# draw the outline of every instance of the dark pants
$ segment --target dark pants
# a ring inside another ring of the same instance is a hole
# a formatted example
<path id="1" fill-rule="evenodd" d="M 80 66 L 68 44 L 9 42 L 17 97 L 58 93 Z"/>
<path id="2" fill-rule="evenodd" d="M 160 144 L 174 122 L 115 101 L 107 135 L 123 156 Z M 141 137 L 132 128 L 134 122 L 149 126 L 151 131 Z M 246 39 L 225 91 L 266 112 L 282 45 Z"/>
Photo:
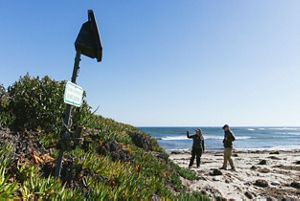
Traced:
<path id="1" fill-rule="evenodd" d="M 189 167 L 191 167 L 193 165 L 195 157 L 196 156 L 197 167 L 201 166 L 200 165 L 200 163 L 202 152 L 202 148 L 193 148 L 192 151 L 192 158 L 191 156 Z"/>

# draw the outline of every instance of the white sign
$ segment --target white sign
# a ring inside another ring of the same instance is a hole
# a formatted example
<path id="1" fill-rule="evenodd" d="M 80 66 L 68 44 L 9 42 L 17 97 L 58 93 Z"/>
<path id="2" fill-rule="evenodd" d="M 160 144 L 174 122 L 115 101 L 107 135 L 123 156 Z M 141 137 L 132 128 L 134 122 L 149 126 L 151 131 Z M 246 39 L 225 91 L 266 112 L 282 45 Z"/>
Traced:
<path id="1" fill-rule="evenodd" d="M 66 84 L 65 88 L 64 97 L 64 102 L 67 104 L 74 105 L 72 106 L 80 107 L 82 103 L 83 93 L 83 88 L 69 81 Z"/>

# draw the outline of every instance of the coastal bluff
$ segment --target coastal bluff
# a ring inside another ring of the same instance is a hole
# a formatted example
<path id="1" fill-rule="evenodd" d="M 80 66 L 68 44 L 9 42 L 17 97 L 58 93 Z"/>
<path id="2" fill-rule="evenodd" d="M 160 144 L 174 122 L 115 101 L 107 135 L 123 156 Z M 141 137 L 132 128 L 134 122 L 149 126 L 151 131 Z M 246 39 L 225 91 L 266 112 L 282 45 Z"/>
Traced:
<path id="1" fill-rule="evenodd" d="M 94 114 L 84 97 L 82 106 L 74 109 L 72 115 L 72 123 L 71 131 L 79 131 L 80 139 L 69 142 L 64 157 L 60 179 L 54 179 L 55 165 L 60 147 L 59 141 L 62 130 L 62 122 L 63 112 L 66 106 L 62 100 L 65 81 L 56 81 L 47 76 L 43 77 L 33 77 L 27 74 L 7 88 L 0 84 L 0 182 L 0 200 L 151 200 L 155 201 L 162 200 L 210 200 L 199 192 L 187 192 L 187 187 L 183 185 L 181 179 L 185 178 L 191 180 L 196 179 L 195 173 L 180 167 L 171 161 L 163 149 L 158 145 L 157 141 L 133 126 L 125 124 Z"/>

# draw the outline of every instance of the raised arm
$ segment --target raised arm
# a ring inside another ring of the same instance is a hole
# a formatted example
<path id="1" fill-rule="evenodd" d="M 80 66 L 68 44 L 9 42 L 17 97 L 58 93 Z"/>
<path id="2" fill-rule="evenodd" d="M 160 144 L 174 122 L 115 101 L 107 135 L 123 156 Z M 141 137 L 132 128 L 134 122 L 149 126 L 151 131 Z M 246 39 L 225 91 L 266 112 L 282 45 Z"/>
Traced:
<path id="1" fill-rule="evenodd" d="M 203 153 L 205 151 L 205 147 L 204 138 L 202 139 L 202 143 Z"/>
<path id="2" fill-rule="evenodd" d="M 189 135 L 189 131 L 187 131 L 186 134 L 187 134 L 187 138 L 191 138 L 194 137 Z"/>

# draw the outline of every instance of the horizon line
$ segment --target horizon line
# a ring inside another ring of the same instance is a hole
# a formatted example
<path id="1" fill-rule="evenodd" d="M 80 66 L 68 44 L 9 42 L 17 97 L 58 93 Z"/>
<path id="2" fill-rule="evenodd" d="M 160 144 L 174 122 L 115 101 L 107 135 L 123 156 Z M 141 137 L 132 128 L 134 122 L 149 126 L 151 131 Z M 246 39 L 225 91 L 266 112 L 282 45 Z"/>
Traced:
<path id="1" fill-rule="evenodd" d="M 138 126 L 134 125 L 134 127 L 140 128 L 153 127 L 153 128 L 158 127 L 167 127 L 165 128 L 170 127 L 192 127 L 190 128 L 197 127 L 218 127 L 222 128 L 222 126 L 215 126 L 209 125 L 211 126 L 203 125 L 201 126 L 197 125 L 199 126 L 191 125 L 178 125 L 174 126 L 170 125 L 154 125 L 148 126 L 150 125 L 146 126 L 148 125 Z M 242 127 L 240 128 L 245 127 L 262 128 L 260 127 L 265 128 L 300 128 L 299 124 L 298 126 L 274 126 L 270 125 L 262 126 L 253 126 L 244 125 L 240 126 L 229 126 L 235 128 Z"/>

